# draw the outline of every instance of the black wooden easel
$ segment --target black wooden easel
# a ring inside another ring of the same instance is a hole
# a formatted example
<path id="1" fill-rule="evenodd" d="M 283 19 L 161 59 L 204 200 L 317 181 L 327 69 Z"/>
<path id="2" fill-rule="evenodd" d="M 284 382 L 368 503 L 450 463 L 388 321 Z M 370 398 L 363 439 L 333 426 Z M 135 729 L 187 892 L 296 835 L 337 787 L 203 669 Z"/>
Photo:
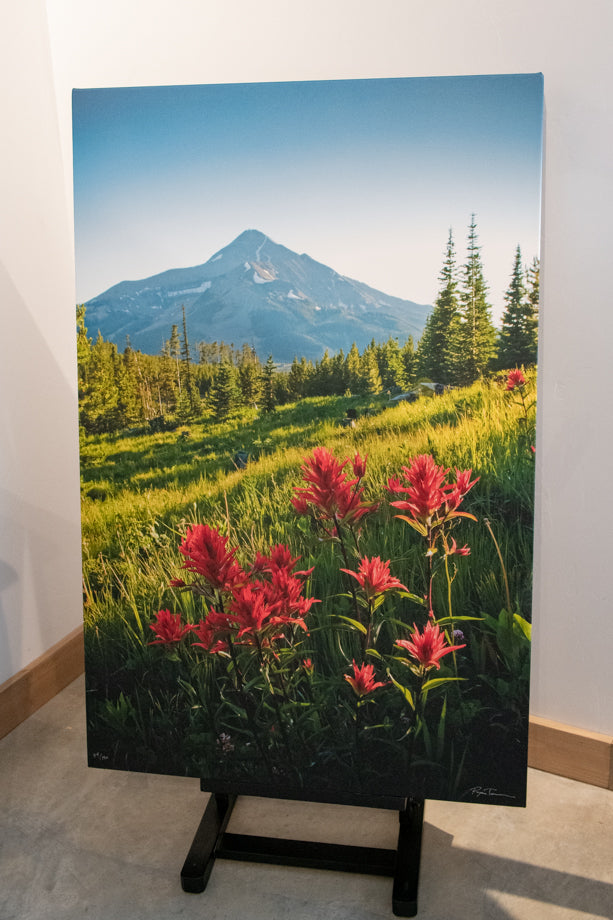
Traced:
<path id="1" fill-rule="evenodd" d="M 215 793 L 210 797 L 181 873 L 182 889 L 187 892 L 199 893 L 205 890 L 216 858 L 220 858 L 359 873 L 393 877 L 392 907 L 394 915 L 401 917 L 415 917 L 417 913 L 417 898 L 424 805 L 423 800 L 403 800 L 403 806 L 399 811 L 399 834 L 397 850 L 379 848 L 332 844 L 230 833 L 226 830 L 237 796 Z"/>

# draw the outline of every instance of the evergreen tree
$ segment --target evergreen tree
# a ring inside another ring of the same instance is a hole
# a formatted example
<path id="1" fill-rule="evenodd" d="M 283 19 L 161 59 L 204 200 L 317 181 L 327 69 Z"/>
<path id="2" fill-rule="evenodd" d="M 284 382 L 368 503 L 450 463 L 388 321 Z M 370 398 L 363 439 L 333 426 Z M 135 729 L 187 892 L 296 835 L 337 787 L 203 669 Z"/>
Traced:
<path id="1" fill-rule="evenodd" d="M 491 320 L 491 308 L 487 301 L 487 287 L 484 279 L 474 214 L 472 216 L 468 237 L 467 260 L 463 268 L 460 296 L 460 319 L 452 343 L 452 361 L 454 365 L 454 382 L 466 385 L 471 383 L 487 372 L 491 365 L 495 354 L 496 332 Z"/>
<path id="2" fill-rule="evenodd" d="M 277 403 L 275 391 L 275 365 L 271 354 L 268 358 L 263 370 L 263 382 L 262 390 L 263 408 L 265 412 L 270 412 L 274 410 Z"/>
<path id="3" fill-rule="evenodd" d="M 514 368 L 530 363 L 531 349 L 531 332 L 528 328 L 527 313 L 532 308 L 527 298 L 520 246 L 518 245 L 516 251 L 510 284 L 504 296 L 506 305 L 502 320 L 499 348 L 499 359 L 498 363 L 501 368 Z"/>
<path id="4" fill-rule="evenodd" d="M 116 377 L 119 393 L 118 405 L 119 417 L 122 427 L 129 427 L 141 421 L 144 417 L 144 413 L 139 384 L 137 356 L 131 347 L 128 339 L 122 358 L 118 363 Z"/>
<path id="5" fill-rule="evenodd" d="M 361 389 L 363 393 L 374 395 L 381 393 L 382 389 L 382 383 L 377 358 L 377 348 L 374 339 L 366 348 L 361 357 L 360 365 Z"/>
<path id="6" fill-rule="evenodd" d="M 260 401 L 262 390 L 262 368 L 260 363 L 254 350 L 247 346 L 242 350 L 238 371 L 238 381 L 243 403 L 247 406 L 255 406 Z"/>
<path id="7" fill-rule="evenodd" d="M 418 367 L 417 360 L 417 356 L 414 345 L 413 337 L 409 336 L 401 351 L 401 355 L 404 367 L 405 385 L 408 389 L 416 383 Z"/>
<path id="8" fill-rule="evenodd" d="M 98 433 L 115 431 L 121 427 L 120 413 L 118 412 L 119 392 L 117 381 L 118 358 L 116 346 L 112 343 L 106 342 L 99 331 L 95 344 L 91 348 L 86 375 L 83 376 L 81 391 L 80 422 L 89 433 Z"/>
<path id="9" fill-rule="evenodd" d="M 540 287 L 540 266 L 538 257 L 534 257 L 532 264 L 528 268 L 526 273 L 527 289 L 527 305 L 525 322 L 528 341 L 528 355 L 525 364 L 530 365 L 536 364 L 537 360 L 538 342 L 539 305 Z"/>
<path id="10" fill-rule="evenodd" d="M 399 344 L 397 339 L 390 336 L 386 343 L 377 347 L 377 361 L 383 390 L 387 391 L 397 388 L 404 389 L 406 384 L 406 378 L 403 360 Z"/>
<path id="11" fill-rule="evenodd" d="M 361 360 L 359 351 L 354 341 L 346 357 L 345 365 L 346 365 L 345 373 L 346 385 L 352 394 L 358 394 L 362 392 L 361 365 Z"/>
<path id="12" fill-rule="evenodd" d="M 458 322 L 458 302 L 454 239 L 450 228 L 444 262 L 439 278 L 441 287 L 433 309 L 429 315 L 419 344 L 418 359 L 419 375 L 437 382 L 449 383 L 453 376 L 453 338 L 457 334 Z"/>
<path id="13" fill-rule="evenodd" d="M 229 361 L 222 361 L 218 366 L 209 396 L 211 407 L 216 420 L 225 420 L 238 405 L 240 398 L 237 382 L 237 370 Z"/>
<path id="14" fill-rule="evenodd" d="M 165 349 L 171 360 L 175 363 L 176 369 L 176 376 L 177 388 L 180 393 L 181 389 L 181 378 L 180 369 L 181 347 L 181 342 L 178 330 L 178 325 L 174 324 L 172 326 L 170 339 L 165 345 Z"/>
<path id="15" fill-rule="evenodd" d="M 334 390 L 333 383 L 333 364 L 327 348 L 320 361 L 316 363 L 315 370 L 314 384 L 315 394 L 323 396 L 332 394 Z"/>
<path id="16" fill-rule="evenodd" d="M 201 402 L 200 395 L 194 381 L 192 373 L 190 349 L 187 330 L 185 307 L 182 305 L 182 329 L 183 333 L 181 343 L 181 363 L 183 368 L 184 388 L 187 394 L 189 402 L 189 415 L 197 415 L 201 410 Z"/>
<path id="17" fill-rule="evenodd" d="M 332 359 L 331 364 L 330 387 L 331 393 L 335 395 L 341 395 L 346 391 L 348 379 L 346 371 L 346 358 L 342 347 L 337 354 Z"/>

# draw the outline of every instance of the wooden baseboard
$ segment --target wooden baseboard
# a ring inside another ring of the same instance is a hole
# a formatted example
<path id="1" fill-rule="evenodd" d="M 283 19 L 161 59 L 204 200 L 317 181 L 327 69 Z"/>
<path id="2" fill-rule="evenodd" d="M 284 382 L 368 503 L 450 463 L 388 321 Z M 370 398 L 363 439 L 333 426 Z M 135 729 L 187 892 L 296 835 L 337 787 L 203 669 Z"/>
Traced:
<path id="1" fill-rule="evenodd" d="M 532 716 L 530 720 L 528 756 L 528 763 L 531 767 L 604 788 L 613 789 L 613 737 L 583 730 L 538 717 Z"/>
<path id="2" fill-rule="evenodd" d="M 0 686 L 0 738 L 5 736 L 79 676 L 84 671 L 84 653 L 83 628 L 80 626 L 38 658 Z"/>
<path id="3" fill-rule="evenodd" d="M 528 766 L 582 782 L 613 790 L 613 737 L 583 730 L 532 715 L 530 719 L 528 759 Z M 0 739 L 6 735 L 80 675 L 84 669 L 83 629 L 79 627 L 12 678 L 0 686 Z"/>

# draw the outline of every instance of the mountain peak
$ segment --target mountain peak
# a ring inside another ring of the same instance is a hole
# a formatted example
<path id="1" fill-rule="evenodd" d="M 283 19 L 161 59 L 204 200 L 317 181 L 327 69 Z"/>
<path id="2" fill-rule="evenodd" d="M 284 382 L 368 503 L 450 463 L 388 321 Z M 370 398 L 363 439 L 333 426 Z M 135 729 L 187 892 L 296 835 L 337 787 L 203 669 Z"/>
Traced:
<path id="1" fill-rule="evenodd" d="M 245 229 L 229 246 L 240 243 L 245 243 L 258 245 L 263 242 L 269 239 L 263 232 L 256 229 Z"/>
<path id="2" fill-rule="evenodd" d="M 121 282 L 87 303 L 88 325 L 101 331 L 104 338 L 123 348 L 128 334 L 133 348 L 152 354 L 158 354 L 185 307 L 191 342 L 221 340 L 239 345 L 245 342 L 253 346 L 262 361 L 271 353 L 278 363 L 291 363 L 294 357 L 317 361 L 326 352 L 348 351 L 354 341 L 361 350 L 373 339 L 383 342 L 391 336 L 405 341 L 410 334 L 417 340 L 423 330 L 429 307 L 391 296 L 338 274 L 334 269 L 276 243 L 260 230 L 249 228 L 217 252 L 204 264 L 184 269 L 172 269 L 138 282 Z"/>

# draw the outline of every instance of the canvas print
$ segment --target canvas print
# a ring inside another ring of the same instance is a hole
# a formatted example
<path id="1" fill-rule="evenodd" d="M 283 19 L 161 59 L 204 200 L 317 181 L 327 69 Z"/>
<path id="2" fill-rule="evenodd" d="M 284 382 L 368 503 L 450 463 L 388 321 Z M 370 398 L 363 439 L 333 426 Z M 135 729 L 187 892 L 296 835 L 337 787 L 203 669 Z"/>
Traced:
<path id="1" fill-rule="evenodd" d="M 89 764 L 104 768 L 195 776 L 211 791 L 370 804 L 412 796 L 517 806 L 525 802 L 531 623 L 543 82 L 540 74 L 94 89 L 73 91 L 75 223 L 84 608 Z"/>

